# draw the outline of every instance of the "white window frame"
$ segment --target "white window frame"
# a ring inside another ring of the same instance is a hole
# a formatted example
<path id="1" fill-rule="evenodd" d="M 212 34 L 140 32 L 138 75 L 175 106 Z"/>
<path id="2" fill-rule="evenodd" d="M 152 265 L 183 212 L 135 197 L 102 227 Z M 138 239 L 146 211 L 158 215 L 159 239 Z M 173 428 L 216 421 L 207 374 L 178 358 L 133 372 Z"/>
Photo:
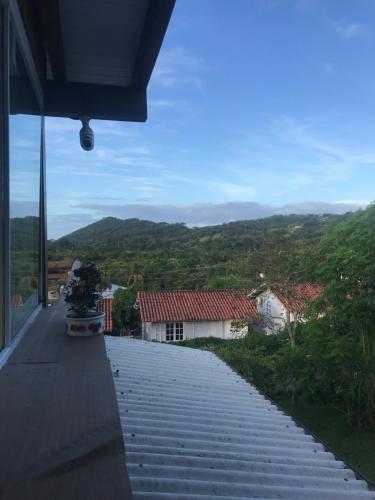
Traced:
<path id="1" fill-rule="evenodd" d="M 165 338 L 167 342 L 170 341 L 174 341 L 174 323 L 169 323 L 171 322 L 165 324 Z"/>
<path id="2" fill-rule="evenodd" d="M 175 341 L 182 341 L 183 339 L 183 322 L 176 322 L 175 325 Z"/>
<path id="3" fill-rule="evenodd" d="M 181 341 L 184 339 L 183 334 L 183 322 L 169 322 L 165 324 L 165 339 L 167 342 L 174 341 Z"/>

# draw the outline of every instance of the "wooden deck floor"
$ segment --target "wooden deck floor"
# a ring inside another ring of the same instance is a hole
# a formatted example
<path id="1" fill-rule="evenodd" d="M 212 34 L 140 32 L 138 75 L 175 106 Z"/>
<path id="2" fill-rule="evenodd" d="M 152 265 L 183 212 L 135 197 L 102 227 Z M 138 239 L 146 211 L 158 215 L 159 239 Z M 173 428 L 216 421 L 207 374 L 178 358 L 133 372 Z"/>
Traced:
<path id="1" fill-rule="evenodd" d="M 132 498 L 125 462 L 123 440 L 111 370 L 106 354 L 103 337 L 81 338 L 71 338 L 65 335 L 63 316 L 63 306 L 57 305 L 41 312 L 0 373 L 0 500 L 112 500 Z"/>

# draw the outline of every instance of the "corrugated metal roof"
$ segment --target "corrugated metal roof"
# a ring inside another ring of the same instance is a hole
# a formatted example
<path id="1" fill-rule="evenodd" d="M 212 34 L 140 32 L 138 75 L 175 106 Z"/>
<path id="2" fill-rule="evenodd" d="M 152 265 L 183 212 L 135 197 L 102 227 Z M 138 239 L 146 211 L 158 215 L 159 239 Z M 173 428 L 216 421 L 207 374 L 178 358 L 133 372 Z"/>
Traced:
<path id="1" fill-rule="evenodd" d="M 255 305 L 253 300 L 248 297 L 246 292 L 241 290 L 222 290 L 202 291 L 180 290 L 178 291 L 140 291 L 137 295 L 137 301 L 139 305 L 142 322 L 186 321 L 203 320 L 249 319 L 257 314 Z"/>
<path id="2" fill-rule="evenodd" d="M 295 424 L 293 420 L 260 394 L 252 385 L 246 382 L 212 353 L 178 346 L 116 337 L 105 337 L 107 352 L 112 367 L 126 450 L 126 461 L 135 499 L 208 500 L 214 499 L 241 500 L 254 498 L 269 499 L 277 498 L 307 500 L 375 499 L 375 492 L 369 491 L 366 482 L 356 479 L 354 473 Z"/>

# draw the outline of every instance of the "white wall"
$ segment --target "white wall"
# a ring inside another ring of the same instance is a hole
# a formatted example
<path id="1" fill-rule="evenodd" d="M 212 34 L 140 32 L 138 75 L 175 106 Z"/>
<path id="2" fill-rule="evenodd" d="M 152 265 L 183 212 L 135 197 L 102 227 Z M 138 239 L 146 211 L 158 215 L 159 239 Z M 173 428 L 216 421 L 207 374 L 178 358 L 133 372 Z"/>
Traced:
<path id="1" fill-rule="evenodd" d="M 210 336 L 225 339 L 240 337 L 247 333 L 247 328 L 232 328 L 231 331 L 232 320 L 226 320 L 222 321 L 205 321 L 183 322 L 183 340 L 201 337 L 208 337 Z M 166 323 L 142 323 L 142 338 L 145 340 L 150 340 L 165 341 L 166 329 Z"/>
<path id="2" fill-rule="evenodd" d="M 266 334 L 276 333 L 285 327 L 286 317 L 286 310 L 281 302 L 272 291 L 268 289 L 260 294 L 256 299 L 256 303 L 257 311 L 261 316 L 263 320 L 262 326 Z"/>

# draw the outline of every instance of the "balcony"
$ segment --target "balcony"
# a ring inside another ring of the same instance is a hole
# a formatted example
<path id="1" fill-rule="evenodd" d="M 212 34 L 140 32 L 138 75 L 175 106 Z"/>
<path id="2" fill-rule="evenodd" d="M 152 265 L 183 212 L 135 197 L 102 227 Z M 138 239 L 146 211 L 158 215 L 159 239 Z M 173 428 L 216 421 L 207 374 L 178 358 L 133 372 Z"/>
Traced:
<path id="1" fill-rule="evenodd" d="M 103 336 L 89 338 L 70 338 L 65 333 L 65 325 L 63 320 L 64 306 L 60 303 L 53 307 L 43 310 L 32 324 L 0 373 L 1 410 L 0 415 L 0 462 L 0 500 L 23 499 L 38 500 L 49 499 L 131 499 L 132 495 L 126 470 L 123 440 L 111 369 L 106 353 Z"/>

